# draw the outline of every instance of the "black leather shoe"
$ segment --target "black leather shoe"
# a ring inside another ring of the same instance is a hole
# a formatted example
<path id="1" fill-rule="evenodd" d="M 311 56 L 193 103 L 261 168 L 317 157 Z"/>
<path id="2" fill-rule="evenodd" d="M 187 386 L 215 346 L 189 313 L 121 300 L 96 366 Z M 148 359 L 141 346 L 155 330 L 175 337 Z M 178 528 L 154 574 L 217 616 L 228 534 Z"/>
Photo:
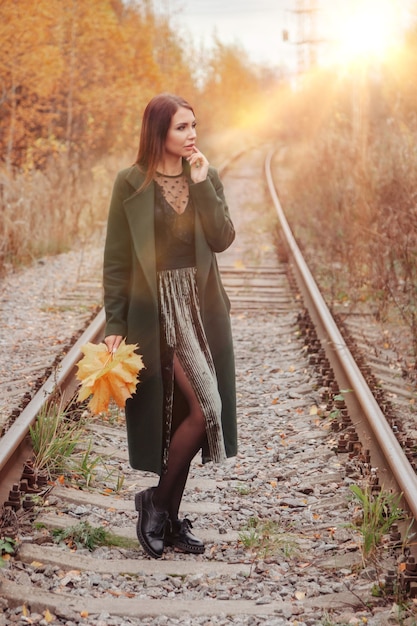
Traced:
<path id="1" fill-rule="evenodd" d="M 147 554 L 154 558 L 161 558 L 164 548 L 164 541 L 165 529 L 168 519 L 168 513 L 165 511 L 161 512 L 156 510 L 153 504 L 152 496 L 155 488 L 153 487 L 144 491 L 137 493 L 135 497 L 135 505 L 138 512 L 137 531 L 137 536 L 140 543 Z"/>
<path id="2" fill-rule="evenodd" d="M 205 550 L 205 544 L 191 533 L 192 523 L 187 517 L 182 520 L 171 521 L 167 527 L 165 535 L 165 545 L 171 546 L 175 547 L 184 552 L 198 554 L 202 554 Z"/>

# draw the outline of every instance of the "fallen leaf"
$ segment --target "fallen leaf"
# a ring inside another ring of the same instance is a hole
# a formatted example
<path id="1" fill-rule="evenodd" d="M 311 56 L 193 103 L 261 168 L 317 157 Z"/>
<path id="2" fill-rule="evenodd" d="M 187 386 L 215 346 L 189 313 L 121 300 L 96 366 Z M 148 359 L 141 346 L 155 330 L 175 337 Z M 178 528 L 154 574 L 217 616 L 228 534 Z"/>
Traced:
<path id="1" fill-rule="evenodd" d="M 312 405 L 310 409 L 310 413 L 311 417 L 313 415 L 317 415 L 318 413 L 318 407 L 316 405 Z"/>
<path id="2" fill-rule="evenodd" d="M 300 591 L 296 591 L 294 595 L 297 600 L 303 600 L 305 597 L 305 593 Z"/>
<path id="3" fill-rule="evenodd" d="M 95 414 L 107 411 L 110 400 L 113 399 L 118 406 L 123 408 L 127 399 L 135 393 L 138 382 L 138 375 L 143 366 L 142 357 L 135 352 L 137 345 L 126 344 L 124 339 L 115 353 L 109 353 L 107 347 L 104 343 L 99 344 L 87 343 L 81 349 L 84 356 L 78 363 L 77 378 L 81 384 L 77 399 L 81 402 L 92 396 L 89 402 L 89 409 Z"/>
<path id="4" fill-rule="evenodd" d="M 83 618 L 87 618 L 89 616 L 89 612 L 84 610 L 80 612 L 80 616 Z"/>
<path id="5" fill-rule="evenodd" d="M 50 623 L 54 621 L 55 617 L 54 615 L 50 613 L 50 612 L 47 608 L 44 613 L 44 618 L 47 623 Z"/>

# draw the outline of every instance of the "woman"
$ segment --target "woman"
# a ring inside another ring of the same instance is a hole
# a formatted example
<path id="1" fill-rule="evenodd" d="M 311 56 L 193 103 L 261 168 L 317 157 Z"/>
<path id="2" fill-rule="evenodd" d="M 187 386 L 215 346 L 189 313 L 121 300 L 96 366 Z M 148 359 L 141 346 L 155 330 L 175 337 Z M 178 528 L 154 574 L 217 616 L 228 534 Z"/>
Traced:
<path id="1" fill-rule="evenodd" d="M 196 122 L 192 107 L 182 98 L 169 94 L 162 94 L 152 99 L 144 110 L 138 156 L 135 164 L 119 173 L 115 182 L 109 212 L 104 258 L 104 299 L 106 314 L 105 342 L 110 352 L 115 351 L 124 336 L 128 343 L 137 343 L 144 363 L 136 393 L 125 405 L 130 465 L 135 469 L 150 471 L 159 475 L 159 485 L 136 494 L 135 502 L 138 513 L 137 536 L 144 550 L 155 559 L 161 557 L 165 546 L 169 545 L 190 553 L 204 553 L 204 543 L 192 534 L 190 520 L 177 518 L 192 459 L 202 448 L 202 460 L 220 462 L 237 453 L 234 358 L 229 314 L 230 304 L 221 282 L 215 255 L 230 246 L 235 236 L 219 175 L 196 146 Z"/>

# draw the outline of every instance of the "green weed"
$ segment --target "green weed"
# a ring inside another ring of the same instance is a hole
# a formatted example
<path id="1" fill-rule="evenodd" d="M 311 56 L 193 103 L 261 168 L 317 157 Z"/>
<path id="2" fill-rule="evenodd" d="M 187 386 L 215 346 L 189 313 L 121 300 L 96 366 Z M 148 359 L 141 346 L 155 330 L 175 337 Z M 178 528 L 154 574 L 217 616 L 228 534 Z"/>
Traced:
<path id="1" fill-rule="evenodd" d="M 295 538 L 290 536 L 287 532 L 283 532 L 278 523 L 271 520 L 261 520 L 257 518 L 250 518 L 248 523 L 239 534 L 239 539 L 244 547 L 250 551 L 252 555 L 252 567 L 258 560 L 276 557 L 278 554 L 288 558 L 293 554 L 296 548 L 296 543 Z"/>
<path id="2" fill-rule="evenodd" d="M 240 484 L 236 486 L 236 490 L 240 495 L 245 496 L 249 494 L 250 492 L 250 487 L 244 484 Z"/>
<path id="3" fill-rule="evenodd" d="M 66 411 L 61 410 L 59 406 L 50 405 L 43 408 L 38 415 L 34 425 L 30 427 L 30 433 L 34 454 L 34 464 L 39 469 L 45 470 L 50 478 L 56 475 L 62 474 L 66 472 L 68 468 L 68 464 L 81 438 L 82 433 L 81 431 L 82 425 L 79 421 L 74 422 L 68 419 L 68 415 Z"/>
<path id="4" fill-rule="evenodd" d="M 100 469 L 104 468 L 107 479 L 113 475 L 114 470 L 107 471 L 103 458 L 99 455 L 95 455 L 92 449 L 93 443 L 91 438 L 86 439 L 85 432 L 86 421 L 78 419 L 71 419 L 71 412 L 62 410 L 56 406 L 51 405 L 46 407 L 38 414 L 36 422 L 30 428 L 30 433 L 34 454 L 34 465 L 39 469 L 46 471 L 50 480 L 63 475 L 77 482 L 82 483 L 84 487 L 91 487 Z M 119 472 L 116 477 L 114 490 L 120 491 L 122 487 L 124 478 Z"/>
<path id="5" fill-rule="evenodd" d="M 112 490 L 116 493 L 120 493 L 123 487 L 125 477 L 123 473 L 114 469 L 109 469 L 111 470 L 107 470 L 107 475 L 102 479 L 106 482 L 110 480 L 115 480 Z"/>
<path id="6" fill-rule="evenodd" d="M 94 481 L 97 469 L 103 462 L 101 456 L 92 456 L 92 440 L 90 439 L 85 450 L 79 455 L 79 459 L 74 460 L 72 464 L 75 475 L 83 480 L 86 487 L 89 487 Z"/>
<path id="7" fill-rule="evenodd" d="M 81 548 L 86 548 L 91 551 L 100 546 L 111 546 L 125 548 L 131 548 L 136 547 L 137 542 L 131 539 L 124 538 L 109 532 L 102 527 L 93 527 L 88 521 L 83 521 L 78 524 L 65 529 L 54 529 L 50 532 L 57 543 L 63 542 L 72 547 Z"/>
<path id="8" fill-rule="evenodd" d="M 362 536 L 362 553 L 365 561 L 370 558 L 381 544 L 383 536 L 389 532 L 393 524 L 397 521 L 404 518 L 404 512 L 399 506 L 399 502 L 400 498 L 389 492 L 380 491 L 375 493 L 369 485 L 362 490 L 358 485 L 351 485 L 350 488 L 353 494 L 360 504 L 362 509 L 362 513 L 359 526 L 359 530 Z M 351 526 L 357 528 L 357 524 Z"/>
<path id="9" fill-rule="evenodd" d="M 6 536 L 0 538 L 0 568 L 5 565 L 5 559 L 3 559 L 3 555 L 9 555 L 11 556 L 15 554 L 17 545 L 17 541 L 12 538 Z"/>

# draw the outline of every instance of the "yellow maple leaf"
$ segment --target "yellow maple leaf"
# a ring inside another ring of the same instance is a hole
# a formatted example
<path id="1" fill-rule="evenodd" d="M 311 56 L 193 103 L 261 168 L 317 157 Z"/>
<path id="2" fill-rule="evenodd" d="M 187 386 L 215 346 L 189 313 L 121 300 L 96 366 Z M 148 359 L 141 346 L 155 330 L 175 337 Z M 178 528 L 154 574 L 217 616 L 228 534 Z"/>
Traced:
<path id="1" fill-rule="evenodd" d="M 118 406 L 123 408 L 127 399 L 135 393 L 138 382 L 138 375 L 143 366 L 142 357 L 134 351 L 139 347 L 135 344 L 126 344 L 124 339 L 115 353 L 110 353 L 104 343 L 97 344 L 87 343 L 81 349 L 84 356 L 77 365 L 77 378 L 81 383 L 77 399 L 81 402 L 90 397 L 89 408 L 95 414 L 107 411 L 110 400 L 113 399 Z"/>
<path id="2" fill-rule="evenodd" d="M 51 623 L 55 620 L 55 617 L 47 608 L 44 613 L 44 619 L 48 624 Z"/>

